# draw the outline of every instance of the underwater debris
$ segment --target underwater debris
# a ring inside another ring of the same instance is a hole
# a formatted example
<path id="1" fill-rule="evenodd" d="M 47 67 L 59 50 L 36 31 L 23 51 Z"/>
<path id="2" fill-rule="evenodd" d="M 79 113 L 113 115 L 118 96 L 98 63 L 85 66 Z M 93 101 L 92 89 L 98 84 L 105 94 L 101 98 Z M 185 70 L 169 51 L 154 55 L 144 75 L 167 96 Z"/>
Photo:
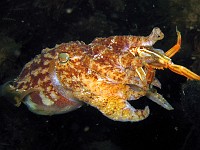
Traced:
<path id="1" fill-rule="evenodd" d="M 3 33 L 0 33 L 0 66 L 4 61 L 14 59 L 12 58 L 17 58 L 20 54 L 20 52 L 21 44 L 15 42 L 15 40 L 7 36 Z"/>
<path id="2" fill-rule="evenodd" d="M 200 32 L 199 32 L 195 35 L 194 39 L 194 43 L 193 48 L 194 46 L 194 52 L 192 54 L 192 58 L 194 61 L 191 67 L 192 69 L 193 70 L 198 73 L 200 73 Z"/>
<path id="3" fill-rule="evenodd" d="M 189 81 L 182 85 L 182 96 L 181 96 L 183 108 L 189 121 L 193 124 L 192 125 L 188 134 L 185 139 L 185 141 L 183 145 L 182 150 L 199 150 L 200 148 L 199 144 L 200 138 L 200 103 L 199 99 L 200 87 L 200 82 L 198 81 Z"/>
<path id="4" fill-rule="evenodd" d="M 187 81 L 184 85 L 183 83 L 182 89 L 183 93 L 182 94 L 182 98 L 181 96 L 183 107 L 187 115 L 193 124 L 198 125 L 200 125 L 200 108 L 199 110 L 200 106 L 199 96 L 200 90 L 200 81 Z"/>
<path id="5" fill-rule="evenodd" d="M 106 140 L 104 141 L 97 141 L 87 144 L 85 144 L 81 147 L 83 147 L 83 150 L 103 150 L 101 149 L 106 150 L 121 150 L 121 148 L 116 145 L 111 141 L 110 140 Z"/>
<path id="6" fill-rule="evenodd" d="M 7 77 L 12 75 L 14 71 L 17 67 L 12 67 L 17 64 L 15 64 L 15 60 L 19 57 L 20 53 L 21 44 L 20 43 L 16 43 L 15 40 L 9 37 L 4 33 L 0 33 L 0 65 L 1 69 L 0 76 L 1 81 L 3 77 Z"/>
<path id="7" fill-rule="evenodd" d="M 165 7 L 170 10 L 167 11 L 170 13 L 171 20 L 174 25 L 181 25 L 189 29 L 193 29 L 198 27 L 200 24 L 200 18 L 199 20 L 200 14 L 200 5 L 199 0 L 192 0 L 184 1 L 184 2 L 181 0 L 170 0 L 169 3 L 169 7 Z"/>

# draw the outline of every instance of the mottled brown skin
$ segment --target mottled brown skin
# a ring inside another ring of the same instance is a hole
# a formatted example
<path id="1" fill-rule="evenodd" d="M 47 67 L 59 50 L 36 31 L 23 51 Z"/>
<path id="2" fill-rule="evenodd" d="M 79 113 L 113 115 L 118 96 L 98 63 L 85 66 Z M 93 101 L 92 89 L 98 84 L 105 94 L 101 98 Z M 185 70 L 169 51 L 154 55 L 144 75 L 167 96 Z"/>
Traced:
<path id="1" fill-rule="evenodd" d="M 155 42 L 162 39 L 164 35 L 159 28 L 154 28 L 152 32 L 149 36 L 114 36 L 106 38 L 97 38 L 88 45 L 79 41 L 60 44 L 51 49 L 45 49 L 31 61 L 25 65 L 19 77 L 11 84 L 10 82 L 1 87 L 1 95 L 12 95 L 15 102 L 18 107 L 23 101 L 32 112 L 43 115 L 51 115 L 69 112 L 82 106 L 83 102 L 88 104 L 96 108 L 109 118 L 118 121 L 139 121 L 145 119 L 149 114 L 149 108 L 147 107 L 143 110 L 139 110 L 132 107 L 126 100 L 136 100 L 143 96 L 147 97 L 163 107 L 169 110 L 173 109 L 169 103 L 159 94 L 153 88 L 153 86 L 161 87 L 159 82 L 155 77 L 155 69 L 159 69 L 168 68 L 175 72 L 185 76 L 191 79 L 195 79 L 200 80 L 199 76 L 185 68 L 181 66 L 173 64 L 170 59 L 180 48 L 181 37 L 179 32 L 177 31 L 178 37 L 177 44 L 165 53 L 161 50 L 155 49 L 152 47 Z"/>
<path id="2" fill-rule="evenodd" d="M 30 110 L 34 112 L 39 114 L 50 115 L 62 113 L 64 112 L 73 110 L 80 107 L 82 105 L 80 102 L 76 101 L 71 101 L 64 96 L 58 91 L 55 88 L 52 83 L 52 81 L 50 77 L 49 70 L 51 64 L 54 60 L 58 59 L 58 53 L 56 52 L 56 48 L 52 49 L 46 49 L 43 50 L 41 54 L 36 56 L 35 58 L 25 65 L 21 73 L 18 78 L 14 81 L 13 85 L 17 90 L 23 94 L 23 91 L 31 91 L 29 92 L 28 93 L 28 98 L 24 102 L 29 106 L 30 101 L 31 101 L 37 105 L 33 108 L 30 107 Z M 45 104 L 44 97 L 48 98 L 47 99 Z M 39 95 L 39 94 L 43 94 L 44 96 Z"/>
<path id="3" fill-rule="evenodd" d="M 145 111 L 137 110 L 138 114 L 129 115 L 132 113 L 132 109 L 129 108 L 129 105 L 126 100 L 129 99 L 137 99 L 146 94 L 147 87 L 147 83 L 143 84 L 139 79 L 137 73 L 132 69 L 137 66 L 131 64 L 131 59 L 138 63 L 138 66 L 141 66 L 141 59 L 137 58 L 127 52 L 114 52 L 113 49 L 107 48 L 107 46 L 94 44 L 92 43 L 88 46 L 81 46 L 74 43 L 70 44 L 65 44 L 61 45 L 57 51 L 62 50 L 60 51 L 68 53 L 71 59 L 65 64 L 59 63 L 59 61 L 55 62 L 56 69 L 57 75 L 60 79 L 63 86 L 73 90 L 73 95 L 80 100 L 85 102 L 97 108 L 105 115 L 115 120 L 131 120 L 135 119 L 139 120 L 145 118 L 148 114 L 148 110 Z M 133 84 L 141 87 L 142 90 L 135 91 L 127 84 Z M 130 57 L 129 62 L 124 60 Z M 76 59 L 73 57 L 75 55 Z"/>

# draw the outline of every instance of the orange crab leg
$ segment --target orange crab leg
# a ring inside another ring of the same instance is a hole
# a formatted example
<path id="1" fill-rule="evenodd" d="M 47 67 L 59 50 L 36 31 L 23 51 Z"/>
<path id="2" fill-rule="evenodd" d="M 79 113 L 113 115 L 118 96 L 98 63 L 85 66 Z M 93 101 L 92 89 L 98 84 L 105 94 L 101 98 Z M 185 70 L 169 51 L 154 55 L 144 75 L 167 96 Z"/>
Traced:
<path id="1" fill-rule="evenodd" d="M 171 58 L 173 56 L 180 50 L 181 46 L 181 34 L 177 29 L 176 27 L 177 37 L 177 43 L 170 49 L 166 52 L 165 53 L 167 57 Z"/>
<path id="2" fill-rule="evenodd" d="M 147 69 L 147 73 L 146 76 L 148 85 L 149 84 L 153 82 L 155 75 L 155 69 L 151 68 L 153 67 L 148 66 Z"/>
<path id="3" fill-rule="evenodd" d="M 173 64 L 169 64 L 168 68 L 172 71 L 183 76 L 187 77 L 188 79 L 199 80 L 200 80 L 200 76 L 196 74 L 188 69 L 182 66 L 178 65 L 171 63 Z"/>
<path id="4" fill-rule="evenodd" d="M 188 78 L 189 79 L 200 80 L 200 76 L 196 74 L 188 69 L 180 65 L 177 65 L 172 63 L 168 65 L 168 68 L 172 71 L 176 73 L 184 76 Z M 180 50 L 181 46 L 181 34 L 177 29 L 176 27 L 177 37 L 177 43 L 170 49 L 165 53 L 167 57 L 171 58 L 173 56 Z"/>

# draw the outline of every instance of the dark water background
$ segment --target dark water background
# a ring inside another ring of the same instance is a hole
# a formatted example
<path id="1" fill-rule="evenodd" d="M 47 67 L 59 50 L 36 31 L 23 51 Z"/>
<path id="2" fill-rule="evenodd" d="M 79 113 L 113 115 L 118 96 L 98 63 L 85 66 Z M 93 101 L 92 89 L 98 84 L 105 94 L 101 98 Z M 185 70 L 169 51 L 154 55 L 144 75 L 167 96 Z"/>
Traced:
<path id="1" fill-rule="evenodd" d="M 79 40 L 89 43 L 96 37 L 106 37 L 112 35 L 148 35 L 151 31 L 153 27 L 158 26 L 165 33 L 165 38 L 154 46 L 167 51 L 176 41 L 176 25 L 181 32 L 183 37 L 182 51 L 172 58 L 175 63 L 183 65 L 191 69 L 196 73 L 200 73 L 200 36 L 199 31 L 200 21 L 198 9 L 200 6 L 198 0 L 188 0 L 187 2 L 179 0 L 170 0 L 166 1 L 158 0 L 54 0 L 19 0 L 15 1 L 9 0 L 1 0 L 0 7 L 0 84 L 15 78 L 20 72 L 24 64 L 40 53 L 43 48 L 52 47 L 63 42 L 67 42 L 75 40 Z M 200 114 L 200 82 L 188 81 L 184 78 L 167 70 L 162 71 L 158 71 L 156 76 L 162 82 L 162 89 L 158 90 L 170 103 L 176 109 L 172 111 L 168 111 L 164 109 L 145 98 L 139 100 L 131 103 L 135 108 L 142 108 L 146 105 L 149 105 L 151 112 L 150 116 L 145 120 L 137 123 L 130 123 L 116 122 L 108 119 L 95 109 L 89 106 L 85 106 L 73 112 L 66 114 L 53 116 L 49 117 L 36 115 L 28 111 L 24 104 L 18 108 L 14 106 L 1 97 L 0 102 L 0 150 L 104 150 L 132 150 L 136 149 L 181 150 L 200 150 Z"/>

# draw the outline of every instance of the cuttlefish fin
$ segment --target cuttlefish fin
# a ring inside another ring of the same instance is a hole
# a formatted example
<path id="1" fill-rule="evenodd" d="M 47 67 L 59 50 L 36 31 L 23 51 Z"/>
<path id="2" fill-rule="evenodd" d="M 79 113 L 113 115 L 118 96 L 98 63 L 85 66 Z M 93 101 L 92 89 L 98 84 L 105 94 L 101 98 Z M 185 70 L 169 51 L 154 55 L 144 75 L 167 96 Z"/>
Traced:
<path id="1" fill-rule="evenodd" d="M 33 92 L 37 91 L 39 91 L 35 89 L 21 90 L 16 89 L 12 84 L 12 81 L 9 81 L 4 84 L 0 86 L 0 96 L 3 96 L 4 97 L 16 106 L 19 107 L 23 101 L 26 96 Z"/>

